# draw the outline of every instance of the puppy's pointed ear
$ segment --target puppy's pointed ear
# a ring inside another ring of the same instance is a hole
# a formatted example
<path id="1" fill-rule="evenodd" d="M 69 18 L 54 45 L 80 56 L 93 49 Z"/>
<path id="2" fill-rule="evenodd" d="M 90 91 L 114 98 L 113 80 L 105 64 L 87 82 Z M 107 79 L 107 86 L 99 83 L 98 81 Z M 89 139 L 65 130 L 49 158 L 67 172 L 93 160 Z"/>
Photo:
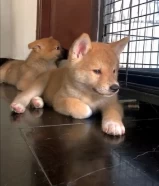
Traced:
<path id="1" fill-rule="evenodd" d="M 69 56 L 71 61 L 73 61 L 77 62 L 81 60 L 82 60 L 82 59 L 92 48 L 91 40 L 88 34 L 84 33 L 80 36 L 80 37 L 76 39 L 74 43 L 73 43 L 71 48 L 69 52 Z"/>
<path id="2" fill-rule="evenodd" d="M 116 56 L 120 56 L 120 55 L 124 49 L 126 45 L 129 41 L 129 37 L 126 37 L 122 39 L 116 42 L 115 42 L 108 44 L 112 47 L 110 48 L 113 48 L 114 52 L 118 55 Z"/>
<path id="3" fill-rule="evenodd" d="M 37 40 L 33 42 L 29 44 L 28 43 L 28 48 L 31 49 L 32 49 L 37 52 L 41 52 L 39 51 L 44 47 L 42 42 L 39 40 Z"/>

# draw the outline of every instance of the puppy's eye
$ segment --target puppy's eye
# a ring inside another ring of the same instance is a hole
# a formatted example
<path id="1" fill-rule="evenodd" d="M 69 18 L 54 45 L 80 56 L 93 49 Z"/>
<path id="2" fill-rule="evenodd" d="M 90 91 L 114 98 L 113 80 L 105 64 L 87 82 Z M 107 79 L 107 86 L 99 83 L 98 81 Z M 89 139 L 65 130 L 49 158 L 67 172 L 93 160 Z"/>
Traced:
<path id="1" fill-rule="evenodd" d="M 101 74 L 101 70 L 99 69 L 95 69 L 92 71 L 96 74 Z"/>
<path id="2" fill-rule="evenodd" d="M 116 72 L 115 68 L 113 71 L 114 75 Z"/>
<path id="3" fill-rule="evenodd" d="M 60 47 L 58 46 L 54 48 L 57 50 L 60 50 Z"/>

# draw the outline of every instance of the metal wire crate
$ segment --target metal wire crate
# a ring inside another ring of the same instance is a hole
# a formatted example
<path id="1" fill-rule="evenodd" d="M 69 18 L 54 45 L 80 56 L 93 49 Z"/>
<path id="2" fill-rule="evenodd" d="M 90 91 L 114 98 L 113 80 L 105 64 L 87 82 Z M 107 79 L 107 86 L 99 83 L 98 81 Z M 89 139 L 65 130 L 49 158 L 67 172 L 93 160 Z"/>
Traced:
<path id="1" fill-rule="evenodd" d="M 102 30 L 102 36 L 101 40 L 108 43 L 115 41 L 127 36 L 130 36 L 130 41 L 129 43 L 121 55 L 120 62 L 120 66 L 119 79 L 122 85 L 133 90 L 136 90 L 159 96 L 159 0 L 103 0 L 102 5 L 102 12 L 103 16 L 101 20 L 103 24 L 101 24 Z"/>

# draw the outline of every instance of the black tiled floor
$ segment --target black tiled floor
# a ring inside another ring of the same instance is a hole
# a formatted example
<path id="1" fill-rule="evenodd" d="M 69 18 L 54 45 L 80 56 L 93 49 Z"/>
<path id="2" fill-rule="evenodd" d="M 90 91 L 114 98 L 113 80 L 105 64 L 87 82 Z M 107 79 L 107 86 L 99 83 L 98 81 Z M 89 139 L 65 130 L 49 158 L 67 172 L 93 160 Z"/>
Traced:
<path id="1" fill-rule="evenodd" d="M 1 117 L 0 121 L 1 127 L 1 186 L 47 186 L 51 185 L 62 186 L 124 186 L 159 186 L 159 108 L 153 105 L 140 103 L 140 110 L 136 111 L 130 110 L 125 112 L 126 135 L 122 137 L 111 137 L 102 133 L 100 127 L 101 115 L 96 115 L 86 120 L 76 120 L 69 117 L 63 116 L 53 111 L 52 108 L 45 107 L 44 110 L 33 110 L 28 109 L 24 114 L 19 115 L 11 114 L 9 108 L 9 104 L 17 93 L 16 88 L 5 85 L 0 85 L 0 113 Z"/>

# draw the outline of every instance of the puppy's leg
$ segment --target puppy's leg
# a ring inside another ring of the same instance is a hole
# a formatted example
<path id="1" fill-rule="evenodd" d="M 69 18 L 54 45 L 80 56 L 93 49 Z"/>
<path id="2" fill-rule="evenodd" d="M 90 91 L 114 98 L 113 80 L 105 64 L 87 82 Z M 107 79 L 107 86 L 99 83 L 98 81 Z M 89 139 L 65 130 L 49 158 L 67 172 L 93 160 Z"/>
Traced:
<path id="1" fill-rule="evenodd" d="M 37 96 L 35 97 L 31 100 L 31 104 L 32 104 L 34 108 L 43 108 L 44 104 L 43 99 L 40 97 Z"/>
<path id="2" fill-rule="evenodd" d="M 21 113 L 25 112 L 25 108 L 27 107 L 31 100 L 33 98 L 37 96 L 39 96 L 40 92 L 40 90 L 38 90 L 37 91 L 36 86 L 32 86 L 31 88 L 19 94 L 14 100 L 11 104 L 11 110 L 17 113 Z"/>
<path id="3" fill-rule="evenodd" d="M 118 135 L 123 135 L 125 132 L 125 128 L 122 122 L 123 112 L 123 110 L 121 106 L 118 102 L 115 102 L 110 105 L 109 105 L 104 109 L 103 110 L 102 127 L 103 132 L 107 133 L 108 134 L 116 136 L 116 135 L 120 136 Z"/>
<path id="4" fill-rule="evenodd" d="M 53 104 L 54 109 L 58 112 L 65 115 L 72 116 L 73 118 L 82 119 L 90 117 L 92 115 L 92 111 L 90 107 L 84 103 L 79 100 L 80 99 L 72 98 L 58 98 L 58 100 L 57 98 Z"/>
<path id="5" fill-rule="evenodd" d="M 16 86 L 18 90 L 24 91 L 25 90 L 30 86 L 33 81 L 30 82 L 29 80 L 23 80 L 23 79 L 19 81 Z"/>
<path id="6" fill-rule="evenodd" d="M 35 81 L 36 78 L 35 73 L 37 73 L 32 70 L 30 70 L 30 71 L 23 75 L 17 83 L 16 85 L 17 89 L 23 91 L 29 88 L 31 84 Z"/>
<path id="7" fill-rule="evenodd" d="M 48 76 L 49 78 L 48 74 L 43 74 L 45 75 L 40 76 L 34 83 L 30 88 L 23 92 L 18 95 L 11 104 L 11 110 L 17 113 L 22 113 L 26 110 L 25 109 L 32 99 L 33 99 L 33 103 L 35 100 L 32 98 L 35 98 L 37 103 L 37 96 L 41 96 L 47 84 Z M 43 102 L 41 98 L 39 99 L 41 103 L 40 104 L 40 108 L 43 106 Z M 34 105 L 35 107 L 35 102 Z"/>

